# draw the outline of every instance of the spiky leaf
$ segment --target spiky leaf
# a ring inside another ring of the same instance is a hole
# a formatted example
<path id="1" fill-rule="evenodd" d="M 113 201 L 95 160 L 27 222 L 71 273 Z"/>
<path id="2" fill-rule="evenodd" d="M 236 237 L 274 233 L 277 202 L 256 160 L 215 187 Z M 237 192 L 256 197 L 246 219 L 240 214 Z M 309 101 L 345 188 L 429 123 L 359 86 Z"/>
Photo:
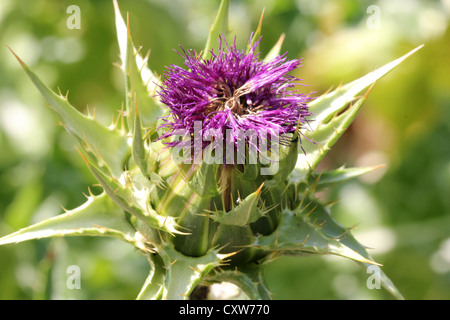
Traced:
<path id="1" fill-rule="evenodd" d="M 353 121 L 361 106 L 363 101 L 367 94 L 363 97 L 357 96 L 364 90 L 372 85 L 379 79 L 401 63 L 408 57 L 421 48 L 420 46 L 405 55 L 364 76 L 329 93 L 321 96 L 309 103 L 309 109 L 314 115 L 314 120 L 310 125 L 310 131 L 305 131 L 304 136 L 314 142 L 313 143 L 304 138 L 303 145 L 304 153 L 300 152 L 297 163 L 296 168 L 303 172 L 304 176 L 311 170 L 313 170 L 338 139 Z"/>
<path id="2" fill-rule="evenodd" d="M 229 0 L 222 0 L 215 19 L 213 23 L 210 27 L 209 33 L 203 53 L 203 59 L 209 58 L 211 54 L 210 52 L 216 44 L 217 38 L 218 40 L 222 33 L 225 37 L 229 31 L 228 21 L 229 5 Z"/>
<path id="3" fill-rule="evenodd" d="M 124 212 L 112 202 L 110 198 L 104 193 L 98 196 L 91 195 L 85 203 L 78 208 L 68 211 L 61 215 L 56 216 L 17 231 L 0 239 L 0 245 L 12 243 L 16 243 L 28 240 L 53 237 L 72 236 L 105 236 L 118 238 L 127 242 L 134 244 L 134 235 L 135 231 L 126 219 Z"/>
<path id="4" fill-rule="evenodd" d="M 104 127 L 94 119 L 85 115 L 79 111 L 69 103 L 67 97 L 57 94 L 46 86 L 38 77 L 35 73 L 31 71 L 25 63 L 13 52 L 14 55 L 22 66 L 26 73 L 49 105 L 59 116 L 66 130 L 82 144 L 89 155 L 99 166 L 106 167 L 110 172 L 116 176 L 120 176 L 123 171 L 123 167 L 130 154 L 130 147 L 127 142 L 126 137 L 123 133 L 117 130 Z"/>
<path id="5" fill-rule="evenodd" d="M 205 283 L 211 284 L 217 282 L 227 282 L 232 283 L 239 287 L 247 296 L 250 300 L 268 300 L 272 299 L 271 294 L 264 282 L 264 281 L 261 269 L 255 265 L 250 265 L 243 268 L 237 268 L 234 270 L 227 270 L 219 272 L 209 275 L 205 278 Z"/>
<path id="6" fill-rule="evenodd" d="M 149 200 L 148 191 L 142 186 L 135 185 L 133 181 L 130 181 L 127 175 L 127 171 L 122 178 L 123 182 L 108 175 L 84 157 L 83 157 L 91 172 L 103 188 L 107 195 L 112 199 L 115 204 L 138 219 L 145 224 L 154 228 L 171 233 L 181 233 L 178 226 L 173 217 L 165 217 L 158 214 L 149 204 Z"/>
<path id="7" fill-rule="evenodd" d="M 224 213 L 217 213 L 211 216 L 211 218 L 221 223 L 221 224 L 238 226 L 242 227 L 254 222 L 258 220 L 262 215 L 262 213 L 258 206 L 258 202 L 263 185 L 261 185 L 259 189 L 247 196 L 245 199 L 239 200 L 239 204 L 234 207 L 229 211 Z"/>
<path id="8" fill-rule="evenodd" d="M 219 195 L 220 191 L 218 185 L 217 173 L 219 166 L 218 164 L 214 163 L 209 164 L 204 162 L 195 168 L 191 167 L 193 171 L 188 173 L 189 177 L 188 178 L 188 186 L 193 190 L 200 196 L 205 197 L 213 197 Z"/>
<path id="9" fill-rule="evenodd" d="M 121 14 L 116 0 L 114 0 L 115 17 L 117 36 L 122 64 L 121 67 L 125 77 L 126 97 L 126 106 L 129 129 L 132 130 L 134 125 L 134 115 L 135 109 L 132 102 L 134 97 L 138 104 L 144 126 L 152 128 L 156 128 L 156 123 L 158 119 L 163 113 L 163 107 L 155 97 L 157 87 L 161 82 L 148 67 L 147 62 L 148 56 L 142 58 L 138 50 L 134 47 L 130 31 L 129 22 L 125 23 Z"/>
<path id="10" fill-rule="evenodd" d="M 265 62 L 268 62 L 279 55 L 280 53 L 283 42 L 284 42 L 285 34 L 283 33 L 280 37 L 277 42 L 267 54 L 264 59 Z"/>
<path id="11" fill-rule="evenodd" d="M 361 245 L 351 236 L 350 232 L 333 221 L 322 204 L 314 201 L 310 201 L 304 206 L 300 206 L 295 210 L 284 209 L 281 216 L 280 223 L 275 232 L 267 236 L 259 236 L 254 246 L 271 251 L 277 251 L 282 254 L 310 253 L 315 254 L 334 254 L 365 263 L 370 263 L 377 264 L 369 258 L 365 248 Z"/>
<path id="12" fill-rule="evenodd" d="M 304 183 L 300 178 L 302 173 L 294 170 L 288 179 L 288 182 L 296 185 L 300 188 L 296 189 L 300 192 L 307 190 L 315 192 L 320 191 L 324 189 L 356 178 L 366 174 L 374 171 L 382 167 L 382 164 L 377 166 L 367 167 L 340 168 L 333 170 L 321 172 L 313 172 L 309 175 L 309 179 L 307 183 Z"/>
<path id="13" fill-rule="evenodd" d="M 132 146 L 132 151 L 133 159 L 138 166 L 141 172 L 145 177 L 149 177 L 148 167 L 147 160 L 147 151 L 145 147 L 145 142 L 143 138 L 141 120 L 138 109 L 136 104 L 135 112 L 134 117 L 135 115 L 134 130 Z"/>
<path id="14" fill-rule="evenodd" d="M 279 226 L 275 232 L 270 235 L 258 237 L 255 246 L 262 249 L 272 251 L 274 256 L 285 255 L 296 255 L 315 254 L 326 255 L 331 254 L 341 256 L 355 261 L 363 266 L 374 265 L 378 265 L 370 256 L 364 246 L 355 239 L 348 228 L 345 228 L 331 218 L 328 208 L 318 201 L 314 199 L 305 199 L 295 210 L 284 209 Z M 384 287 L 396 297 L 401 299 L 402 295 L 395 287 L 386 275 L 382 272 L 381 280 Z"/>
<path id="15" fill-rule="evenodd" d="M 184 300 L 188 299 L 190 294 L 203 277 L 214 268 L 222 264 L 228 255 L 218 254 L 216 250 L 212 250 L 203 256 L 199 257 L 188 257 L 178 252 L 168 245 L 158 251 L 164 262 L 164 268 L 166 271 L 164 281 L 163 299 L 172 300 Z"/>
<path id="16" fill-rule="evenodd" d="M 165 289 L 164 285 L 165 277 L 165 271 L 164 263 L 159 255 L 152 255 L 148 257 L 150 265 L 150 271 L 148 276 L 142 288 L 137 297 L 138 300 L 161 300 L 165 294 Z"/>

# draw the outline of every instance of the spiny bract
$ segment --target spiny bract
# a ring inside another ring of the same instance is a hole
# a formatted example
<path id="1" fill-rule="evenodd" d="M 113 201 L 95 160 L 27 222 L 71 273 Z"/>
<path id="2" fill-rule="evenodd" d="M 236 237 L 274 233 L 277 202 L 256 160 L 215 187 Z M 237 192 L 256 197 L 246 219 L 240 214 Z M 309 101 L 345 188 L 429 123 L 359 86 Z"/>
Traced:
<path id="1" fill-rule="evenodd" d="M 270 294 L 262 278 L 260 264 L 283 255 L 332 254 L 351 259 L 364 266 L 376 264 L 368 254 L 365 247 L 356 241 L 349 231 L 330 218 L 328 207 L 315 198 L 315 192 L 371 171 L 376 168 L 345 168 L 324 172 L 315 172 L 316 166 L 357 115 L 365 96 L 358 95 L 400 63 L 414 51 L 357 80 L 310 101 L 308 97 L 290 90 L 296 80 L 287 73 L 299 66 L 300 60 L 286 61 L 285 55 L 280 55 L 281 40 L 262 60 L 255 52 L 259 39 L 261 23 L 251 38 L 247 51 L 241 51 L 226 42 L 229 1 L 223 0 L 201 56 L 192 50 L 184 53 L 188 70 L 175 66 L 170 67 L 163 82 L 148 69 L 146 58 L 142 58 L 133 45 L 128 24 L 124 22 L 115 0 L 116 27 L 126 91 L 125 104 L 126 126 L 121 128 L 115 124 L 108 128 L 73 108 L 65 97 L 52 91 L 16 56 L 27 74 L 51 107 L 59 116 L 68 132 L 79 142 L 79 152 L 104 191 L 99 195 L 90 194 L 87 202 L 79 207 L 1 238 L 0 244 L 15 243 L 31 239 L 65 236 L 103 236 L 119 238 L 139 249 L 148 259 L 150 267 L 149 275 L 138 295 L 138 299 L 188 299 L 196 287 L 221 282 L 235 283 L 250 299 L 270 299 Z M 381 282 L 397 299 L 403 297 L 382 271 Z M 246 132 L 251 129 L 257 133 L 267 130 L 271 136 L 256 143 Z M 200 145 L 196 144 L 195 121 L 200 125 Z M 225 140 L 225 153 L 217 142 Z M 212 43 L 220 43 L 218 51 L 213 50 Z M 215 133 L 208 133 L 208 129 L 216 129 Z M 185 151 L 186 157 L 178 156 Z"/>

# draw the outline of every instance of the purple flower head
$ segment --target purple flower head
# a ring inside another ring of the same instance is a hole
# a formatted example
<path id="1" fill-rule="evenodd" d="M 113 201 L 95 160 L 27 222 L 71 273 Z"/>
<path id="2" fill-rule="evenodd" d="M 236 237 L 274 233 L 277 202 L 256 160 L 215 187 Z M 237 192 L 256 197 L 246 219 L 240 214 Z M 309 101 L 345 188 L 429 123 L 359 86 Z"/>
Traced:
<path id="1" fill-rule="evenodd" d="M 289 134 L 295 132 L 298 126 L 302 127 L 310 114 L 306 103 L 310 98 L 293 90 L 299 79 L 287 74 L 301 66 L 301 60 L 286 60 L 286 53 L 267 62 L 258 60 L 259 54 L 255 51 L 261 40 L 254 43 L 248 52 L 238 50 L 235 43 L 230 46 L 221 36 L 217 54 L 212 50 L 210 59 L 203 59 L 193 50 L 182 50 L 187 70 L 173 64 L 164 75 L 164 82 L 158 93 L 162 103 L 169 107 L 171 111 L 163 126 L 170 129 L 161 137 L 166 138 L 184 131 L 188 137 L 198 136 L 205 138 L 213 132 L 215 137 L 226 138 L 228 144 L 236 146 L 243 140 L 248 144 L 252 143 L 249 135 L 243 133 L 250 132 L 276 134 L 282 143 L 289 143 Z M 187 142 L 177 140 L 168 142 L 168 146 L 176 146 Z M 211 138 L 202 139 L 202 147 L 208 145 Z"/>

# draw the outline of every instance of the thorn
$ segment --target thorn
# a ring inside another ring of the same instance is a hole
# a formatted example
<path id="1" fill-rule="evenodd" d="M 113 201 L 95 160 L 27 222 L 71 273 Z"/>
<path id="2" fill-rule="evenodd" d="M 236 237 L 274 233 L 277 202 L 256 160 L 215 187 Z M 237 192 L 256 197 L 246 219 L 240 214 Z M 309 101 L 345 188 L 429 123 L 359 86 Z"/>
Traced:
<path id="1" fill-rule="evenodd" d="M 336 241 L 341 241 L 345 238 L 349 231 L 348 229 L 346 230 L 342 233 L 333 239 Z"/>
<path id="2" fill-rule="evenodd" d="M 148 139 L 150 139 L 150 137 L 153 132 L 150 132 L 152 131 L 147 129 L 149 128 L 144 128 L 145 134 L 144 132 L 143 139 L 144 141 Z"/>
<path id="3" fill-rule="evenodd" d="M 171 268 L 177 261 L 177 259 L 176 259 L 169 264 Z"/>
<path id="4" fill-rule="evenodd" d="M 280 49 L 284 41 L 286 35 L 284 34 L 286 33 L 282 33 L 277 41 L 278 42 L 274 45 L 280 47 Z"/>
<path id="5" fill-rule="evenodd" d="M 134 203 L 131 192 L 129 195 L 129 202 L 131 206 L 134 206 Z"/>
<path id="6" fill-rule="evenodd" d="M 217 270 L 218 268 L 221 272 L 225 272 L 224 271 L 220 266 L 221 265 L 217 266 Z"/>
<path id="7" fill-rule="evenodd" d="M 223 272 L 225 271 L 221 268 L 219 267 L 222 266 L 228 266 L 230 265 L 229 261 L 230 263 L 230 259 L 226 259 L 228 260 L 223 260 L 219 262 L 219 265 L 217 265 L 217 269 L 218 268 Z"/>
<path id="8" fill-rule="evenodd" d="M 123 71 L 122 66 L 122 65 L 116 62 L 113 62 L 113 66 L 118 68 Z"/>
<path id="9" fill-rule="evenodd" d="M 89 168 L 90 166 L 89 160 L 84 156 L 84 155 L 79 148 L 75 146 L 76 149 L 81 156 L 84 161 L 87 165 Z"/>
<path id="10" fill-rule="evenodd" d="M 262 182 L 262 183 L 258 189 L 257 188 L 256 192 L 258 195 L 260 194 L 263 187 L 265 183 L 266 182 Z"/>
<path id="11" fill-rule="evenodd" d="M 304 246 L 310 235 L 311 234 L 307 234 L 307 235 L 304 240 L 299 244 L 302 246 Z"/>
<path id="12" fill-rule="evenodd" d="M 162 242 L 163 244 L 164 240 L 160 231 L 160 229 L 157 229 L 158 234 L 159 234 L 161 244 Z"/>
<path id="13" fill-rule="evenodd" d="M 56 125 L 60 125 L 61 126 L 65 129 L 67 130 L 68 129 L 67 125 L 60 121 L 59 120 L 56 124 Z"/>
<path id="14" fill-rule="evenodd" d="M 94 150 L 97 155 L 98 159 L 100 160 L 100 162 L 107 166 L 106 162 L 104 160 L 98 150 L 96 146 L 94 146 Z"/>
<path id="15" fill-rule="evenodd" d="M 8 46 L 10 45 L 5 44 L 7 48 L 8 48 L 18 61 L 21 65 L 22 67 L 27 68 L 26 64 L 22 61 L 19 57 L 11 48 L 11 47 Z"/>
<path id="16" fill-rule="evenodd" d="M 263 7 L 261 15 L 257 29 L 257 30 L 261 30 L 262 26 L 263 18 L 265 11 L 265 7 Z"/>
<path id="17" fill-rule="evenodd" d="M 131 39 L 130 25 L 129 22 L 129 14 L 127 11 L 127 23 L 126 21 L 127 29 L 127 38 L 130 39 Z"/>
<path id="18" fill-rule="evenodd" d="M 321 229 L 325 226 L 327 222 L 326 219 L 324 219 L 316 226 L 319 230 Z"/>
<path id="19" fill-rule="evenodd" d="M 265 215 L 269 212 L 273 210 L 279 206 L 281 205 L 278 203 L 275 204 L 272 204 L 272 205 L 266 208 L 266 210 L 264 210 L 263 209 L 262 214 Z M 264 201 L 263 207 L 265 207 L 265 203 Z"/>
<path id="20" fill-rule="evenodd" d="M 142 49 L 142 46 L 139 46 L 136 50 L 136 52 L 134 54 L 135 58 L 137 56 Z"/>
<path id="21" fill-rule="evenodd" d="M 188 266 L 189 268 L 198 273 L 201 274 L 201 271 L 191 266 Z"/>
<path id="22" fill-rule="evenodd" d="M 373 166 L 372 165 L 372 170 L 374 171 L 388 166 L 387 164 L 381 164 Z"/>
<path id="23" fill-rule="evenodd" d="M 329 94 L 329 93 L 333 91 L 333 87 L 331 85 L 331 87 L 327 89 L 328 90 L 324 92 L 322 96 L 323 97 L 324 97 Z M 320 96 L 316 99 L 320 99 L 321 96 Z"/>
<path id="24" fill-rule="evenodd" d="M 109 229 L 107 228 L 96 224 L 92 224 L 98 229 L 100 229 L 101 232 L 104 233 Z"/>
<path id="25" fill-rule="evenodd" d="M 114 127 L 117 128 L 119 123 L 119 120 L 123 117 L 124 107 L 122 102 L 121 107 L 122 108 L 118 111 L 118 115 L 116 120 L 115 123 L 113 122 L 114 123 Z"/>
<path id="26" fill-rule="evenodd" d="M 142 63 L 143 61 L 142 67 L 140 71 L 141 73 L 143 68 L 143 67 L 148 64 L 148 62 L 150 54 L 151 51 L 149 49 L 146 54 L 143 58 L 143 59 Z"/>
<path id="27" fill-rule="evenodd" d="M 314 212 L 318 205 L 317 203 L 310 211 L 303 215 L 305 218 L 309 218 L 309 217 L 312 213 L 313 212 Z M 311 202 L 305 207 L 307 208 L 311 203 Z"/>
<path id="28" fill-rule="evenodd" d="M 149 205 L 147 201 L 145 205 L 146 205 L 146 211 L 148 214 L 149 216 L 151 213 L 149 209 Z"/>
<path id="29" fill-rule="evenodd" d="M 93 149 L 86 137 L 85 133 L 83 133 L 83 139 L 82 143 L 85 150 L 90 150 L 92 151 Z"/>
<path id="30" fill-rule="evenodd" d="M 325 206 L 330 207 L 331 207 L 336 204 L 340 202 L 340 199 L 334 199 L 336 200 L 332 200 L 326 203 Z"/>
<path id="31" fill-rule="evenodd" d="M 289 184 L 286 184 L 282 191 L 280 195 L 280 199 L 282 195 L 283 196 L 289 188 Z"/>
<path id="32" fill-rule="evenodd" d="M 360 223 L 356 223 L 356 224 L 347 228 L 345 228 L 349 231 L 356 229 L 361 223 L 360 221 Z"/>
<path id="33" fill-rule="evenodd" d="M 318 176 L 313 185 L 311 188 L 313 193 L 314 193 L 320 180 L 323 173 L 323 171 L 321 171 Z"/>

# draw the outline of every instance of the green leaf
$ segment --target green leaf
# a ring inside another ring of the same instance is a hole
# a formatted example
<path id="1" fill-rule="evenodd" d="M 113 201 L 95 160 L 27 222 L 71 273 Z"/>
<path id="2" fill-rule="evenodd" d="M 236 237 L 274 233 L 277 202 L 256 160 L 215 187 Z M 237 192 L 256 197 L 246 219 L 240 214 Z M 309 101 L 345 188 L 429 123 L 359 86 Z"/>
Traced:
<path id="1" fill-rule="evenodd" d="M 270 61 L 274 58 L 280 55 L 281 48 L 285 38 L 285 34 L 283 33 L 280 37 L 276 44 L 272 48 L 264 58 L 264 62 L 268 62 Z"/>
<path id="2" fill-rule="evenodd" d="M 346 229 L 337 224 L 329 215 L 326 208 L 318 202 L 312 201 L 308 201 L 307 205 L 301 206 L 295 210 L 284 209 L 282 212 L 279 225 L 274 233 L 266 236 L 258 236 L 255 246 L 259 248 L 283 254 L 311 253 L 314 254 L 334 254 L 365 263 L 378 264 L 370 260 L 364 247 L 353 238 L 348 229 Z"/>
<path id="3" fill-rule="evenodd" d="M 166 272 L 163 261 L 159 255 L 152 255 L 151 257 L 147 257 L 150 263 L 151 269 L 147 278 L 137 297 L 137 300 L 161 300 L 164 294 L 164 290 L 165 272 Z"/>
<path id="4" fill-rule="evenodd" d="M 272 300 L 271 294 L 268 289 L 264 282 L 261 267 L 253 265 L 248 265 L 245 267 L 237 268 L 234 270 L 217 271 L 215 274 L 205 276 L 205 283 L 210 284 L 220 282 L 229 282 L 234 284 L 240 288 L 247 296 L 251 300 Z"/>
<path id="5" fill-rule="evenodd" d="M 188 185 L 191 189 L 195 191 L 199 196 L 204 197 L 213 197 L 219 195 L 220 193 L 218 185 L 217 173 L 219 166 L 217 163 L 213 163 L 209 164 L 204 160 L 201 164 L 196 167 L 191 166 L 191 171 L 187 172 Z"/>
<path id="6" fill-rule="evenodd" d="M 87 202 L 75 209 L 68 211 L 64 214 L 53 217 L 20 230 L 4 237 L 0 238 L 0 245 L 22 242 L 28 240 L 53 237 L 74 236 L 100 236 L 115 237 L 130 243 L 134 244 L 134 236 L 135 230 L 127 221 L 123 210 L 117 207 L 105 193 L 98 196 L 89 196 Z"/>
<path id="7" fill-rule="evenodd" d="M 262 23 L 265 9 L 263 9 L 259 22 L 258 26 L 254 33 L 253 34 L 247 47 L 247 52 L 246 50 L 247 55 L 249 53 L 251 48 L 256 42 L 260 40 L 261 35 Z"/>
<path id="8" fill-rule="evenodd" d="M 267 170 L 267 172 L 274 171 L 271 179 L 266 182 L 266 187 L 271 188 L 276 186 L 283 185 L 288 177 L 290 176 L 296 165 L 298 157 L 298 149 L 299 141 L 294 141 L 296 142 L 291 142 L 289 146 L 279 146 L 279 149 L 277 157 L 280 160 L 274 160 L 268 165 L 271 167 L 262 168 L 262 170 Z M 272 153 L 272 157 L 274 156 L 276 151 L 274 150 Z"/>
<path id="9" fill-rule="evenodd" d="M 188 256 L 201 256 L 207 253 L 207 252 L 210 247 L 209 235 L 210 223 L 209 218 L 203 214 L 210 206 L 210 197 L 201 197 L 194 193 L 190 199 L 186 202 L 186 206 L 181 214 L 177 219 L 177 223 L 189 234 L 185 235 L 177 235 L 172 242 L 174 245 L 176 250 Z"/>
<path id="10" fill-rule="evenodd" d="M 312 172 L 309 176 L 306 184 L 305 181 L 301 180 L 302 174 L 299 170 L 295 169 L 288 178 L 288 182 L 293 184 L 297 186 L 297 191 L 302 192 L 307 189 L 311 191 L 317 192 L 326 188 L 345 182 L 383 167 L 383 165 L 377 165 L 379 166 L 363 167 L 345 168 L 341 168 L 329 171 L 319 172 Z"/>
<path id="11" fill-rule="evenodd" d="M 331 148 L 341 136 L 354 120 L 361 107 L 364 100 L 361 98 L 347 110 L 343 113 L 335 117 L 325 125 L 322 125 L 306 135 L 313 142 L 303 140 L 302 145 L 304 152 L 299 154 L 296 165 L 296 169 L 304 175 L 316 167 Z"/>
<path id="12" fill-rule="evenodd" d="M 122 182 L 108 175 L 85 158 L 80 152 L 91 172 L 103 188 L 107 195 L 112 199 L 115 204 L 141 221 L 148 226 L 167 232 L 171 234 L 177 233 L 182 234 L 178 229 L 179 227 L 173 217 L 167 217 L 159 215 L 150 205 L 149 196 L 149 185 L 143 185 L 139 186 L 130 181 L 129 172 L 125 172 L 121 178 Z"/>
<path id="13" fill-rule="evenodd" d="M 114 0 L 115 19 L 116 25 L 117 36 L 122 64 L 121 67 L 125 77 L 126 95 L 126 106 L 129 130 L 133 130 L 134 122 L 134 115 L 135 109 L 131 102 L 134 97 L 136 98 L 141 115 L 142 121 L 145 127 L 155 128 L 157 120 L 163 113 L 163 108 L 158 99 L 154 97 L 160 81 L 148 67 L 147 62 L 148 57 L 142 58 L 138 51 L 134 47 L 130 33 L 129 22 L 125 23 L 120 12 L 118 5 L 117 0 Z"/>
<path id="14" fill-rule="evenodd" d="M 117 130 L 110 129 L 105 127 L 93 119 L 81 113 L 68 102 L 67 98 L 57 94 L 46 86 L 28 67 L 15 53 L 11 50 L 33 83 L 40 92 L 50 106 L 60 117 L 66 130 L 80 142 L 88 153 L 90 157 L 96 161 L 99 166 L 106 166 L 110 172 L 117 176 L 123 172 L 123 167 L 130 154 L 130 147 L 124 134 Z"/>
<path id="15" fill-rule="evenodd" d="M 356 96 L 364 90 L 375 83 L 375 81 L 379 79 L 401 63 L 408 57 L 421 48 L 421 45 L 404 56 L 391 62 L 361 78 L 339 88 L 330 93 L 323 95 L 309 103 L 310 110 L 314 115 L 314 121 L 311 121 L 309 130 L 303 133 L 306 139 L 302 139 L 302 145 L 304 152 L 300 152 L 297 162 L 296 167 L 306 179 L 307 173 L 314 169 L 329 150 L 353 121 L 361 107 L 364 100 L 370 90 L 362 97 Z"/>
<path id="16" fill-rule="evenodd" d="M 358 99 L 358 95 L 364 90 L 373 85 L 377 80 L 381 78 L 417 51 L 423 47 L 423 44 L 403 56 L 354 81 L 343 86 L 330 93 L 321 96 L 309 103 L 309 109 L 314 115 L 314 120 L 311 124 L 312 132 L 318 127 L 324 124 L 338 113 L 343 110 L 352 102 Z"/>
<path id="17" fill-rule="evenodd" d="M 218 254 L 216 251 L 212 250 L 203 256 L 199 257 L 188 257 L 178 252 L 171 247 L 167 245 L 158 251 L 164 262 L 164 267 L 166 271 L 164 282 L 164 289 L 162 299 L 167 300 L 187 300 L 195 287 L 197 286 L 204 276 L 208 273 L 215 267 L 220 266 L 229 255 Z"/>
<path id="18" fill-rule="evenodd" d="M 261 185 L 259 189 L 249 195 L 244 199 L 240 201 L 238 205 L 234 207 L 229 211 L 221 214 L 217 213 L 211 216 L 212 219 L 217 221 L 222 224 L 229 225 L 238 226 L 243 227 L 258 220 L 262 215 L 262 213 L 258 206 L 258 203 L 263 185 Z"/>
<path id="19" fill-rule="evenodd" d="M 138 110 L 136 105 L 135 115 L 134 113 L 135 118 L 134 131 L 132 147 L 132 152 L 133 158 L 135 162 L 138 166 L 142 173 L 145 177 L 149 177 L 147 161 L 147 153 L 145 147 L 145 142 L 142 136 L 142 132 L 141 121 Z"/>
<path id="20" fill-rule="evenodd" d="M 317 254 L 324 255 L 331 254 L 341 256 L 355 261 L 363 266 L 378 265 L 370 256 L 366 250 L 366 247 L 359 243 L 353 236 L 350 229 L 345 228 L 335 221 L 330 215 L 329 209 L 315 199 L 309 200 L 305 199 L 296 210 L 284 209 L 282 213 L 279 226 L 275 232 L 267 236 L 259 236 L 255 243 L 255 247 L 270 251 L 274 257 L 281 255 L 294 255 Z M 401 295 L 386 275 L 382 272 L 381 281 L 382 285 L 397 298 L 402 299 Z"/>
<path id="21" fill-rule="evenodd" d="M 221 0 L 221 3 L 218 12 L 214 21 L 210 28 L 209 33 L 203 53 L 202 59 L 207 59 L 211 56 L 211 51 L 218 42 L 220 36 L 222 33 L 225 37 L 229 31 L 228 21 L 229 7 L 229 0 Z"/>

